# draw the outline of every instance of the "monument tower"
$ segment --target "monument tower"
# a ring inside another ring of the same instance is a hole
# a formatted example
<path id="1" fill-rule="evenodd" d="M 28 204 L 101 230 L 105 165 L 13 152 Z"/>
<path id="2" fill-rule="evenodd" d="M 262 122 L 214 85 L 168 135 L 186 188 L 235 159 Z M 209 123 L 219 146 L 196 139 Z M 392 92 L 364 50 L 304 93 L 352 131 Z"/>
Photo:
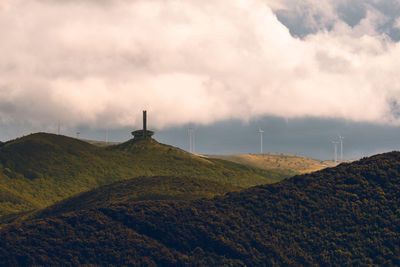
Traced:
<path id="1" fill-rule="evenodd" d="M 134 140 L 139 140 L 151 138 L 154 134 L 154 132 L 149 130 L 147 130 L 147 113 L 145 109 L 143 112 L 143 129 L 141 130 L 137 130 L 132 132 L 133 137 L 134 135 Z"/>

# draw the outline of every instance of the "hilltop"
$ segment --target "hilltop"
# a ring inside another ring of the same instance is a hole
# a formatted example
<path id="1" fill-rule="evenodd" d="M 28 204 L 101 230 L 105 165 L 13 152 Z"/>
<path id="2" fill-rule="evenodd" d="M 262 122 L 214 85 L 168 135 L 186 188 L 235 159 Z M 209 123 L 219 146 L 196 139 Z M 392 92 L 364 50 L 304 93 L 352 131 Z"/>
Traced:
<path id="1" fill-rule="evenodd" d="M 222 159 L 263 169 L 273 169 L 286 170 L 295 174 L 302 174 L 309 173 L 327 168 L 328 167 L 333 167 L 337 165 L 334 161 L 323 161 L 290 154 L 235 154 L 231 155 L 206 155 L 210 158 L 215 158 Z"/>
<path id="2" fill-rule="evenodd" d="M 158 201 L 147 201 L 127 200 L 53 215 L 49 214 L 4 227 L 0 231 L 0 265 L 76 265 L 87 264 L 104 265 L 111 264 L 121 265 L 204 266 L 241 265 L 258 266 L 361 266 L 365 265 L 380 266 L 400 266 L 400 204 L 399 200 L 400 182 L 400 152 L 392 152 L 363 159 L 353 163 L 347 163 L 310 174 L 295 176 L 274 184 L 257 186 L 238 192 L 232 192 L 214 198 L 189 201 L 164 200 Z"/>
<path id="3" fill-rule="evenodd" d="M 194 155 L 174 147 L 162 144 L 152 139 L 136 141 L 130 140 L 124 143 L 113 146 L 99 147 L 77 139 L 64 136 L 44 133 L 36 133 L 4 143 L 0 148 L 0 216 L 7 214 L 45 207 L 75 194 L 118 181 L 141 176 L 184 176 L 201 178 L 243 187 L 248 187 L 254 185 L 275 182 L 288 176 L 288 172 L 272 170 L 265 170 L 217 159 L 209 159 Z"/>
<path id="4" fill-rule="evenodd" d="M 83 141 L 96 146 L 103 147 L 107 147 L 120 144 L 122 143 L 118 142 L 110 142 L 94 140 L 79 138 L 79 140 Z"/>
<path id="5" fill-rule="evenodd" d="M 221 159 L 241 164 L 252 166 L 258 168 L 269 170 L 274 170 L 285 171 L 292 174 L 292 175 L 309 173 L 338 165 L 338 164 L 331 160 L 322 160 L 314 159 L 292 154 L 278 153 L 280 154 L 247 154 L 215 155 L 201 155 L 207 158 L 216 159 Z M 121 144 L 116 142 L 109 142 L 80 139 L 84 141 L 97 146 L 104 147 L 115 146 Z"/>

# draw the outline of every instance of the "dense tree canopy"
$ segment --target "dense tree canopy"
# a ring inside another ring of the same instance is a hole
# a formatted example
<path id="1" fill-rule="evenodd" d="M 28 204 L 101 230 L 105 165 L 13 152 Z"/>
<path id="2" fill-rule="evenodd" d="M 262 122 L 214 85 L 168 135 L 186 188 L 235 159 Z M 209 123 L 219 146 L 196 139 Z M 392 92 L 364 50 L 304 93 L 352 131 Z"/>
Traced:
<path id="1" fill-rule="evenodd" d="M 135 264 L 171 266 L 182 265 L 251 265 L 255 266 L 270 265 L 333 265 L 337 266 L 354 265 L 400 265 L 400 152 L 392 152 L 364 159 L 307 175 L 296 176 L 275 184 L 258 186 L 239 192 L 233 192 L 215 198 L 187 201 L 129 201 L 109 203 L 88 209 L 79 209 L 61 214 L 48 215 L 3 227 L 0 231 L 0 264 L 6 265 L 87 264 Z"/>

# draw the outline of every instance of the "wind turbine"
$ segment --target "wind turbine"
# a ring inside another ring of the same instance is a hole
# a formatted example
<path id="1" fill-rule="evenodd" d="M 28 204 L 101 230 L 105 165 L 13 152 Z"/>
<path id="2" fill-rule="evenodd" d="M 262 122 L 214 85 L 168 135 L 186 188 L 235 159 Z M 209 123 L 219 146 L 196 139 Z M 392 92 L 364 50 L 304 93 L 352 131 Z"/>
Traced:
<path id="1" fill-rule="evenodd" d="M 340 161 L 343 162 L 343 141 L 344 137 L 340 135 L 339 134 L 340 149 Z"/>
<path id="2" fill-rule="evenodd" d="M 331 141 L 334 146 L 334 162 L 337 163 L 337 145 L 340 143 L 337 141 L 331 140 L 333 141 Z"/>
<path id="3" fill-rule="evenodd" d="M 264 131 L 260 128 L 259 128 L 258 132 L 260 135 L 260 154 L 263 154 L 263 135 Z"/>
<path id="4" fill-rule="evenodd" d="M 193 128 L 192 139 L 192 153 L 195 153 L 195 132 Z"/>
<path id="5" fill-rule="evenodd" d="M 189 138 L 189 151 L 190 153 L 194 153 L 194 128 L 190 127 L 188 130 Z"/>

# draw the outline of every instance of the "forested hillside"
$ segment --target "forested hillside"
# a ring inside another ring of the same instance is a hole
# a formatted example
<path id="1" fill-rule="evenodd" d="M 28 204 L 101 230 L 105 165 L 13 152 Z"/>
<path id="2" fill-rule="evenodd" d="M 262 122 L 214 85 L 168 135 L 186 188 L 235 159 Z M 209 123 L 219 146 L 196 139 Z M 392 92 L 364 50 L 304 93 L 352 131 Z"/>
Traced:
<path id="1" fill-rule="evenodd" d="M 239 192 L 233 192 L 215 198 L 189 201 L 164 200 L 156 201 L 126 201 L 103 204 L 99 206 L 52 215 L 48 214 L 16 224 L 5 226 L 0 230 L 0 264 L 7 265 L 76 265 L 80 264 L 153 265 L 169 266 L 184 265 L 192 266 L 207 265 L 212 266 L 231 265 L 328 266 L 400 266 L 400 152 L 391 152 L 306 175 L 299 175 L 274 184 L 258 186 Z"/>

